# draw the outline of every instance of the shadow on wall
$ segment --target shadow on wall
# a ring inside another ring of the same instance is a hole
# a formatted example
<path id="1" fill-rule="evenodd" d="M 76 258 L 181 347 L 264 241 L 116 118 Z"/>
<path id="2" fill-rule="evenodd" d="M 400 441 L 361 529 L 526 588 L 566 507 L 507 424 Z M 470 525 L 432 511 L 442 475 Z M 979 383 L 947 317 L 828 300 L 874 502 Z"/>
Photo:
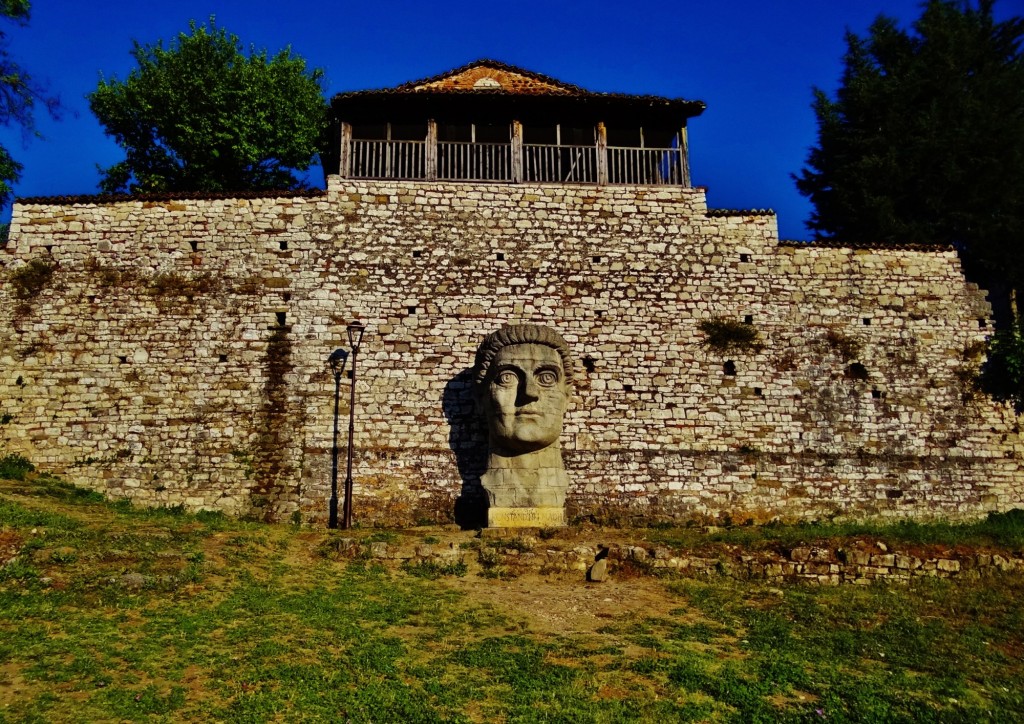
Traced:
<path id="1" fill-rule="evenodd" d="M 462 483 L 461 493 L 455 504 L 454 515 L 456 523 L 464 530 L 485 527 L 487 517 L 487 498 L 481 483 L 481 476 L 487 466 L 487 442 L 486 429 L 476 409 L 473 375 L 473 368 L 461 372 L 449 381 L 445 387 L 443 398 L 443 412 L 449 425 L 449 445 L 455 456 Z"/>

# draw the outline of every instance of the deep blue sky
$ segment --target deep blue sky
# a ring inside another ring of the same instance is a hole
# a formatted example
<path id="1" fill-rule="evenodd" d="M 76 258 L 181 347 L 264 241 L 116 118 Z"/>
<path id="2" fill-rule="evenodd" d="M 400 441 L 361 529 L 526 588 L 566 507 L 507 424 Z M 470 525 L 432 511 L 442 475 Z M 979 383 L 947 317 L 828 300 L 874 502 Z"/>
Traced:
<path id="1" fill-rule="evenodd" d="M 210 15 L 244 42 L 273 52 L 288 45 L 311 64 L 326 69 L 328 96 L 343 90 L 383 87 L 445 71 L 482 57 L 494 58 L 594 90 L 657 95 L 703 100 L 708 110 L 690 124 L 693 180 L 708 187 L 709 205 L 722 208 L 775 208 L 782 238 L 807 239 L 804 223 L 811 207 L 796 191 L 789 174 L 799 171 L 817 134 L 811 107 L 812 85 L 833 92 L 839 80 L 845 28 L 861 34 L 881 11 L 908 24 L 920 14 L 920 0 L 759 0 L 612 2 L 494 2 L 455 0 L 444 2 L 367 2 L 252 0 L 102 0 L 33 0 L 31 23 L 25 29 L 5 24 L 12 53 L 66 105 L 62 120 L 37 119 L 44 139 L 33 139 L 24 148 L 18 130 L 0 129 L 0 141 L 26 166 L 15 192 L 19 196 L 95 193 L 99 177 L 95 166 L 109 166 L 123 157 L 90 113 L 84 95 L 95 88 L 100 75 L 124 78 L 134 66 L 129 53 L 134 39 L 147 44 L 187 30 L 189 19 L 206 20 Z M 1024 13 L 1024 0 L 997 0 L 997 18 Z"/>

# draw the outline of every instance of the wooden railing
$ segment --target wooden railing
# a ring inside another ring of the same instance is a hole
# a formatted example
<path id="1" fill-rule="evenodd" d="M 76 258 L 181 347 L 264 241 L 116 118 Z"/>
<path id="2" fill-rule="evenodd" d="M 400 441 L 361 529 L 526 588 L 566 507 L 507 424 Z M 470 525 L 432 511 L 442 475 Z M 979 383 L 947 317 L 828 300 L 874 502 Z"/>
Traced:
<path id="1" fill-rule="evenodd" d="M 512 181 L 512 145 L 499 143 L 445 142 L 437 142 L 437 179 L 449 180 Z"/>
<path id="2" fill-rule="evenodd" d="M 608 147 L 608 156 L 607 169 L 608 183 L 634 185 L 682 185 L 684 181 L 681 150 L 677 148 L 654 148 Z"/>
<path id="3" fill-rule="evenodd" d="M 422 141 L 360 140 L 351 140 L 345 175 L 356 178 L 465 180 L 474 181 L 686 186 L 688 183 L 682 149 L 677 148 L 606 147 L 603 152 L 596 146 L 453 142 L 439 142 L 432 144 Z"/>
<path id="4" fill-rule="evenodd" d="M 422 179 L 427 178 L 426 163 L 426 143 L 422 141 L 366 140 L 353 140 L 351 152 L 351 169 L 350 173 L 351 177 L 370 178 Z"/>
<path id="5" fill-rule="evenodd" d="M 581 183 L 598 183 L 597 147 L 592 146 L 545 145 L 523 144 L 523 180 L 539 182 Z"/>

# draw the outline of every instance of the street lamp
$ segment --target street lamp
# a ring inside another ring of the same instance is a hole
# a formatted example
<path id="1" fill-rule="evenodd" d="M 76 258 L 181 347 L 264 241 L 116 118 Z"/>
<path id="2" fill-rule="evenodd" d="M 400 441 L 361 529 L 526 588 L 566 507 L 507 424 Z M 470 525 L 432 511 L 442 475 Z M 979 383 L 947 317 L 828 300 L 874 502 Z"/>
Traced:
<path id="1" fill-rule="evenodd" d="M 331 495 L 329 506 L 329 516 L 328 527 L 335 530 L 338 526 L 338 502 L 337 491 L 338 453 L 338 425 L 339 411 L 340 381 L 348 355 L 348 351 L 342 348 L 337 348 L 329 357 L 327 361 L 335 377 L 334 412 L 332 459 Z"/>
<path id="2" fill-rule="evenodd" d="M 342 528 L 348 530 L 351 526 L 353 487 L 352 473 L 355 399 L 357 376 L 357 356 L 366 325 L 359 321 L 348 324 L 347 332 L 351 350 L 352 360 L 350 403 L 350 411 L 347 458 L 347 472 L 344 487 L 344 500 Z"/>

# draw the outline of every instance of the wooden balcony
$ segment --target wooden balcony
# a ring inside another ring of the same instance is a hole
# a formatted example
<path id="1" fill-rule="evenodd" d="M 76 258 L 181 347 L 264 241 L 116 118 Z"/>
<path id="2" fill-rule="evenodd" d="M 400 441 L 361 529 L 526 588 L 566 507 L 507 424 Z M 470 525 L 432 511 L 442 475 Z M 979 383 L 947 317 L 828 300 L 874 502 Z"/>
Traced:
<path id="1" fill-rule="evenodd" d="M 616 147 L 602 145 L 523 144 L 514 138 L 508 143 L 344 139 L 340 170 L 341 176 L 352 178 L 408 180 L 442 180 L 511 183 L 527 182 L 550 183 L 639 185 L 688 187 L 690 183 L 685 148 Z"/>

